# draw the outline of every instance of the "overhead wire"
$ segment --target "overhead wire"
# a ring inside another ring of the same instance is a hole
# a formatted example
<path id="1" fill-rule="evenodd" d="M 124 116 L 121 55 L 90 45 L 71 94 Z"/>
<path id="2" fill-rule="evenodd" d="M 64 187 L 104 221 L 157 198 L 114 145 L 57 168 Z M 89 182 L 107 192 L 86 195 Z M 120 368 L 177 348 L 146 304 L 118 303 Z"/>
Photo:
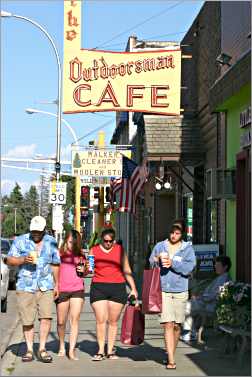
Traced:
<path id="1" fill-rule="evenodd" d="M 177 32 L 175 33 L 171 33 L 160 35 L 150 36 L 144 37 L 144 39 L 148 39 L 148 40 L 156 38 L 160 38 L 170 36 L 176 35 L 183 34 L 187 31 L 186 30 L 184 31 Z M 100 45 L 100 47 L 105 48 L 109 48 L 115 46 L 125 45 L 125 42 L 119 42 L 121 43 L 105 45 Z"/>
<path id="2" fill-rule="evenodd" d="M 113 123 L 111 122 L 115 120 L 114 119 L 110 119 L 110 120 L 105 122 L 105 123 L 98 127 L 81 137 L 77 139 L 77 143 L 78 142 L 83 139 L 98 131 L 103 128 L 107 127 L 110 123 Z M 69 144 L 71 145 L 75 144 L 76 146 L 76 142 Z"/>
<path id="3" fill-rule="evenodd" d="M 120 33 L 115 35 L 115 36 L 108 40 L 103 43 L 102 43 L 94 48 L 92 49 L 94 50 L 99 48 L 104 45 L 105 45 L 119 37 L 123 35 L 124 34 L 128 33 L 133 30 L 139 27 L 153 19 L 162 15 L 163 15 L 172 9 L 182 4 L 185 0 L 182 0 L 175 4 L 153 15 L 131 27 L 124 31 Z"/>

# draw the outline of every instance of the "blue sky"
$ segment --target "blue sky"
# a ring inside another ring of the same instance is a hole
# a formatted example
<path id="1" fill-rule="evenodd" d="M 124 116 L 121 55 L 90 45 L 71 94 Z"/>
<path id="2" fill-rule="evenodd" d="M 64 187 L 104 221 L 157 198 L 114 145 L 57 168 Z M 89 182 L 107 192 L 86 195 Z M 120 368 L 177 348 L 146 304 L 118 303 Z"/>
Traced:
<path id="1" fill-rule="evenodd" d="M 28 22 L 13 18 L 6 18 L 1 21 L 1 138 L 1 156 L 31 158 L 38 154 L 45 156 L 53 156 L 56 151 L 56 118 L 47 115 L 39 114 L 27 115 L 25 109 L 31 107 L 50 112 L 57 113 L 57 107 L 52 104 L 43 104 L 39 102 L 56 100 L 57 94 L 57 64 L 51 45 L 41 31 Z M 87 48 L 97 47 L 113 51 L 124 51 L 129 35 L 135 34 L 139 39 L 180 41 L 203 5 L 202 1 L 192 1 L 118 0 L 108 1 L 104 0 L 94 1 L 83 0 L 82 9 L 82 47 Z M 25 16 L 37 22 L 47 30 L 55 42 L 62 61 L 63 57 L 63 0 L 52 0 L 48 1 L 32 0 L 27 1 L 19 0 L 1 0 L 1 8 L 14 14 Z M 107 122 L 111 121 L 105 129 L 107 145 L 115 127 L 115 113 L 107 113 L 62 115 L 71 126 L 79 138 Z M 8 193 L 17 181 L 21 186 L 24 193 L 31 184 L 38 184 L 40 178 L 39 174 L 20 170 L 2 168 L 1 180 L 2 194 Z M 61 159 L 70 159 L 70 149 L 68 145 L 73 141 L 72 137 L 68 129 L 62 124 Z M 83 140 L 83 145 L 98 137 L 96 132 Z"/>

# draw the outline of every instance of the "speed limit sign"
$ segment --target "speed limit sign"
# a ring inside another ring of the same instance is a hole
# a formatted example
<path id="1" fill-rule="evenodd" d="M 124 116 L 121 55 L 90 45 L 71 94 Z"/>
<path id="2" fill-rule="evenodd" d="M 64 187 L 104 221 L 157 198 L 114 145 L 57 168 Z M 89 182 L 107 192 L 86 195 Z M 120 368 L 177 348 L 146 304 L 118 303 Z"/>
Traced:
<path id="1" fill-rule="evenodd" d="M 50 203 L 53 204 L 66 204 L 66 189 L 67 183 L 65 182 L 60 182 L 53 181 L 50 185 Z"/>

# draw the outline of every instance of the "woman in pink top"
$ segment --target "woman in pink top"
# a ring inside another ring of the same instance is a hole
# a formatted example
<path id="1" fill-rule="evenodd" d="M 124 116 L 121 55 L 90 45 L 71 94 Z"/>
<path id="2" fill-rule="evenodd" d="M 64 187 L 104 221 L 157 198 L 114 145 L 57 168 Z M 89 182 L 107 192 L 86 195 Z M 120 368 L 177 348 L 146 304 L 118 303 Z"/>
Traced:
<path id="1" fill-rule="evenodd" d="M 79 360 L 75 355 L 75 348 L 78 335 L 80 314 L 82 310 L 84 301 L 84 282 L 83 278 L 87 271 L 87 263 L 81 249 L 81 236 L 76 230 L 72 230 L 67 233 L 60 251 L 61 261 L 59 275 L 59 296 L 56 301 L 57 307 L 57 327 L 59 339 L 59 349 L 58 356 L 65 356 L 66 353 L 64 340 L 65 336 L 65 330 L 67 318 L 69 313 L 70 325 L 69 358 L 71 360 Z M 79 263 L 83 263 L 83 265 L 79 265 Z"/>

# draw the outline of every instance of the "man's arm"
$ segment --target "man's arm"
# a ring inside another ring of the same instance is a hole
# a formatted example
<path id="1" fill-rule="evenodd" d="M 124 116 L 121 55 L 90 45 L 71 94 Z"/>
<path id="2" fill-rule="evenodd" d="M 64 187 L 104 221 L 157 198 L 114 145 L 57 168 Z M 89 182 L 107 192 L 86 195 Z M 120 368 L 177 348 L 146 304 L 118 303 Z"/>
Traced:
<path id="1" fill-rule="evenodd" d="M 33 263 L 33 259 L 32 257 L 28 255 L 29 256 L 22 257 L 6 256 L 4 259 L 4 263 L 11 266 L 19 266 L 23 264 L 31 264 Z"/>
<path id="2" fill-rule="evenodd" d="M 32 264 L 33 262 L 33 258 L 30 256 L 29 255 L 21 256 L 22 242 L 18 239 L 13 242 L 7 256 L 5 257 L 4 258 L 4 263 L 11 266 L 19 266 L 23 264 Z"/>
<path id="3" fill-rule="evenodd" d="M 55 239 L 52 239 L 51 243 L 52 253 L 51 267 L 52 267 L 54 281 L 55 285 L 54 290 L 54 298 L 57 299 L 59 295 L 59 286 L 58 288 L 59 280 L 59 276 L 60 258 L 59 249 L 58 251 L 57 243 Z"/>
<path id="4" fill-rule="evenodd" d="M 51 266 L 52 268 L 53 276 L 55 285 L 54 290 L 54 299 L 57 299 L 59 295 L 59 289 L 58 285 L 59 281 L 59 269 L 60 265 L 56 265 L 52 264 Z"/>

